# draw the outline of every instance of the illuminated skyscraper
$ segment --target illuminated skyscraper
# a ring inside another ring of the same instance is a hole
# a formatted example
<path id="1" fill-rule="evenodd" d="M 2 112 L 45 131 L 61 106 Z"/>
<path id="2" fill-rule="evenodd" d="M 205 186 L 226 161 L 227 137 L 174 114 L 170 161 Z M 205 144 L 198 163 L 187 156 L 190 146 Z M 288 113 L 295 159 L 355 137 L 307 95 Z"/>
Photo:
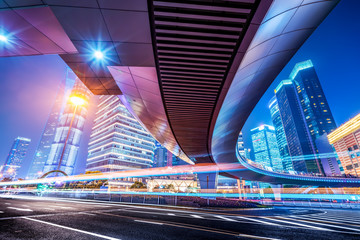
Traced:
<path id="1" fill-rule="evenodd" d="M 7 158 L 2 168 L 1 173 L 3 177 L 15 178 L 20 167 L 27 152 L 31 139 L 21 137 L 17 137 L 14 141 Z"/>
<path id="2" fill-rule="evenodd" d="M 155 141 L 152 137 L 128 111 L 117 96 L 100 96 L 98 106 L 90 139 L 88 150 L 88 154 L 86 171 L 98 171 L 105 172 L 145 168 L 152 167 L 154 154 Z"/>
<path id="3" fill-rule="evenodd" d="M 284 80 L 276 87 L 275 92 L 281 117 L 290 155 L 292 157 L 299 156 L 298 160 L 292 161 L 294 170 L 299 172 L 316 173 L 321 173 L 321 166 L 319 160 L 315 157 L 316 151 L 309 131 L 306 123 L 304 114 L 301 107 L 301 104 L 298 97 L 295 86 L 291 80 Z M 311 159 L 306 158 L 309 156 L 315 156 Z"/>
<path id="4" fill-rule="evenodd" d="M 334 146 L 339 157 L 342 165 L 344 169 L 345 174 L 353 176 L 360 177 L 360 114 L 359 114 L 338 128 L 328 135 L 329 142 Z"/>
<path id="5" fill-rule="evenodd" d="M 68 97 L 70 94 L 75 82 L 76 77 L 74 73 L 68 67 L 66 74 L 66 78 L 59 85 L 58 91 L 52 108 L 47 120 L 45 127 L 34 156 L 32 164 L 30 166 L 29 171 L 27 177 L 29 179 L 35 179 L 39 177 L 43 174 L 43 169 L 46 162 L 49 156 L 51 146 L 54 140 L 56 128 L 58 127 L 60 117 L 61 117 L 67 102 Z"/>
<path id="6" fill-rule="evenodd" d="M 296 85 L 296 88 L 309 131 L 311 135 L 314 143 L 318 137 L 325 133 L 329 134 L 331 132 L 336 129 L 336 125 L 332 114 L 318 77 L 314 67 L 310 59 L 296 64 L 290 75 L 290 77 Z"/>
<path id="7" fill-rule="evenodd" d="M 81 138 L 88 110 L 88 105 L 91 93 L 85 85 L 78 79 L 76 79 L 75 84 L 70 94 L 80 96 L 85 100 L 85 104 L 77 107 L 68 100 L 63 113 L 60 117 L 58 126 L 56 129 L 53 143 L 52 143 L 48 157 L 43 170 L 44 173 L 54 170 L 57 170 L 59 162 L 60 162 L 62 153 L 74 113 L 75 107 L 76 109 L 74 119 L 67 142 L 62 160 L 61 165 L 59 170 L 63 171 L 68 175 L 72 175 L 74 170 Z"/>
<path id="8" fill-rule="evenodd" d="M 254 151 L 255 161 L 256 162 L 263 165 L 263 166 L 272 168 L 274 170 L 282 170 L 283 168 L 280 157 L 275 134 L 275 130 L 273 126 L 266 125 L 262 125 L 258 127 L 251 130 L 251 135 L 253 147 Z"/>
<path id="9" fill-rule="evenodd" d="M 238 137 L 237 144 L 237 149 L 240 155 L 244 157 L 247 157 L 245 156 L 245 152 L 244 143 L 243 136 L 242 132 L 240 132 Z"/>
<path id="10" fill-rule="evenodd" d="M 167 164 L 172 164 L 172 153 L 168 151 L 165 147 L 163 147 L 160 143 L 156 142 L 155 147 L 154 154 L 154 158 L 153 167 L 164 167 L 169 165 Z"/>
<path id="11" fill-rule="evenodd" d="M 288 147 L 284 130 L 279 110 L 279 107 L 275 96 L 270 100 L 269 107 L 271 116 L 274 128 L 275 128 L 275 133 L 280 156 L 282 160 L 283 169 L 286 170 L 293 170 L 293 168 L 289 153 Z"/>

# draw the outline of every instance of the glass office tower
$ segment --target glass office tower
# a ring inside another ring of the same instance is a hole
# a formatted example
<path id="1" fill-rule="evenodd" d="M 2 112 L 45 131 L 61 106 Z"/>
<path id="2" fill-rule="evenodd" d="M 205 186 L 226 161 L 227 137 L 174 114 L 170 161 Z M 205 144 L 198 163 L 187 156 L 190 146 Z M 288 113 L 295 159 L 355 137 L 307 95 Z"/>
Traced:
<path id="1" fill-rule="evenodd" d="M 292 79 L 296 86 L 297 91 L 305 117 L 307 125 L 314 143 L 318 137 L 324 134 L 328 134 L 337 128 L 332 114 L 315 69 L 311 60 L 307 60 L 296 64 L 290 75 L 291 80 Z"/>
<path id="2" fill-rule="evenodd" d="M 292 157 L 297 156 L 296 161 L 292 161 L 294 170 L 299 172 L 312 173 L 322 173 L 320 162 L 315 156 L 316 152 L 310 133 L 307 126 L 304 114 L 301 107 L 301 104 L 298 97 L 295 84 L 293 84 L 292 80 L 284 80 L 279 84 L 275 90 L 275 93 L 279 108 L 279 110 L 288 146 L 290 156 Z"/>
<path id="3" fill-rule="evenodd" d="M 254 151 L 255 161 L 265 167 L 273 168 L 271 169 L 278 171 L 283 169 L 276 140 L 275 131 L 274 127 L 267 125 L 262 125 L 258 127 L 251 130 L 251 137 Z"/>
<path id="4" fill-rule="evenodd" d="M 60 170 L 64 172 L 68 175 L 72 175 L 74 171 L 75 164 L 77 159 L 80 143 L 87 114 L 89 105 L 89 101 L 92 94 L 84 84 L 77 78 L 74 86 L 70 94 L 70 95 L 74 95 L 79 96 L 85 100 L 85 104 L 77 107 L 72 103 L 68 99 L 63 113 L 60 117 L 58 126 L 55 132 L 54 140 L 51 146 L 48 158 L 44 166 L 43 172 L 45 173 L 53 170 L 57 170 L 59 162 L 61 162 Z M 61 157 L 62 153 L 73 116 L 74 114 L 74 119 L 66 145 L 63 157 L 61 161 Z"/>
<path id="5" fill-rule="evenodd" d="M 168 158 L 173 156 L 169 156 L 172 155 L 167 149 L 160 144 L 161 143 L 156 142 L 155 147 L 154 154 L 154 158 L 153 167 L 164 167 L 168 165 Z"/>
<path id="6" fill-rule="evenodd" d="M 97 171 L 106 172 L 126 170 L 137 169 L 152 167 L 154 154 L 155 142 L 153 138 L 128 111 L 117 96 L 100 96 L 98 106 L 90 139 L 88 150 L 88 154 L 86 171 Z"/>
<path id="7" fill-rule="evenodd" d="M 245 152 L 244 143 L 243 136 L 242 132 L 240 132 L 238 137 L 237 144 L 237 149 L 240 155 L 244 157 L 247 157 L 245 156 Z"/>
<path id="8" fill-rule="evenodd" d="M 46 124 L 34 155 L 33 161 L 29 168 L 29 171 L 27 175 L 27 179 L 35 179 L 41 177 L 43 174 L 43 169 L 46 162 L 49 156 L 51 146 L 54 140 L 56 129 L 58 126 L 60 117 L 62 115 L 68 99 L 75 82 L 76 76 L 69 67 L 67 69 L 66 74 L 66 78 L 60 82 L 57 94 L 52 108 L 47 120 Z"/>
<path id="9" fill-rule="evenodd" d="M 289 153 L 288 147 L 284 130 L 279 110 L 279 107 L 275 96 L 270 100 L 269 107 L 271 116 L 274 128 L 275 128 L 275 133 L 280 156 L 282 160 L 283 169 L 286 170 L 293 170 L 293 168 Z"/>
<path id="10" fill-rule="evenodd" d="M 28 149 L 31 139 L 21 137 L 17 137 L 14 141 L 7 158 L 3 166 L 1 171 L 2 177 L 8 177 L 13 179 L 17 177 L 16 176 L 21 165 L 24 159 Z"/>

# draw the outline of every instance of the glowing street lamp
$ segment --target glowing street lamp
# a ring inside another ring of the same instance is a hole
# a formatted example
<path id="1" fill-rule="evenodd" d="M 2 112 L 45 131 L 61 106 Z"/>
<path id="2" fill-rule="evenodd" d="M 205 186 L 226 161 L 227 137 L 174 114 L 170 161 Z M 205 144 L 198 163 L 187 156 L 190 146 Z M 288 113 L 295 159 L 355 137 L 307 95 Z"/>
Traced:
<path id="1" fill-rule="evenodd" d="M 71 130 L 75 116 L 78 106 L 81 106 L 85 104 L 85 100 L 83 97 L 76 95 L 74 95 L 70 97 L 70 101 L 74 106 L 75 104 L 73 115 L 70 124 L 67 134 L 64 144 L 64 145 L 60 158 L 57 168 L 57 171 L 58 171 L 59 171 L 61 166 L 67 143 L 68 139 L 70 135 Z M 55 173 L 57 174 L 54 176 L 58 176 L 58 172 Z"/>
<path id="2" fill-rule="evenodd" d="M 104 58 L 104 56 L 103 52 L 97 50 L 97 51 L 94 52 L 94 56 L 95 58 L 100 60 Z"/>
<path id="3" fill-rule="evenodd" d="M 85 104 L 85 99 L 79 96 L 73 95 L 75 96 L 70 97 L 70 99 L 71 103 L 72 103 L 76 106 L 80 106 Z"/>
<path id="4" fill-rule="evenodd" d="M 8 40 L 9 39 L 5 36 L 0 34 L 0 42 L 7 42 Z"/>

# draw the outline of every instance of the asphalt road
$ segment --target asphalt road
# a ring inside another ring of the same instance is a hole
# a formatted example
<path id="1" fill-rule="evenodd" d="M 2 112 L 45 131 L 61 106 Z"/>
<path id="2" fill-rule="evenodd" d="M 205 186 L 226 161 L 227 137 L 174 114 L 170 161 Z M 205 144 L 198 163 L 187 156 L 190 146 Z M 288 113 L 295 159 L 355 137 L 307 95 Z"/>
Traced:
<path id="1" fill-rule="evenodd" d="M 192 208 L 162 208 L 146 205 L 138 205 L 69 199 L 44 199 L 27 196 L 4 197 L 0 195 L 0 239 L 119 239 L 123 240 L 136 239 L 142 240 L 182 239 L 219 239 L 223 240 L 230 239 L 309 239 L 313 240 L 326 239 L 360 239 L 360 212 L 348 210 L 317 210 L 294 208 L 277 208 L 270 210 L 251 210 L 232 212 L 227 212 L 191 209 Z"/>

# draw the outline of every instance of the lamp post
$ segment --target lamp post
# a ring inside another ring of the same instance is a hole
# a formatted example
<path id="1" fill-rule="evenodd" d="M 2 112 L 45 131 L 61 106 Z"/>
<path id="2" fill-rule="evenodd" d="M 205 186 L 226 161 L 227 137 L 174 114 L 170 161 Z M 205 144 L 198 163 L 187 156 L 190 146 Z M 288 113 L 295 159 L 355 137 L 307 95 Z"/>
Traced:
<path id="1" fill-rule="evenodd" d="M 61 166 L 67 143 L 68 139 L 70 135 L 71 130 L 75 116 L 78 106 L 81 106 L 85 104 L 85 99 L 82 98 L 82 97 L 74 95 L 75 96 L 70 97 L 70 99 L 71 103 L 75 105 L 72 118 L 70 123 L 66 138 L 64 144 L 64 145 L 57 168 L 56 170 L 59 171 Z M 58 172 L 56 172 L 56 177 L 58 176 Z"/>

